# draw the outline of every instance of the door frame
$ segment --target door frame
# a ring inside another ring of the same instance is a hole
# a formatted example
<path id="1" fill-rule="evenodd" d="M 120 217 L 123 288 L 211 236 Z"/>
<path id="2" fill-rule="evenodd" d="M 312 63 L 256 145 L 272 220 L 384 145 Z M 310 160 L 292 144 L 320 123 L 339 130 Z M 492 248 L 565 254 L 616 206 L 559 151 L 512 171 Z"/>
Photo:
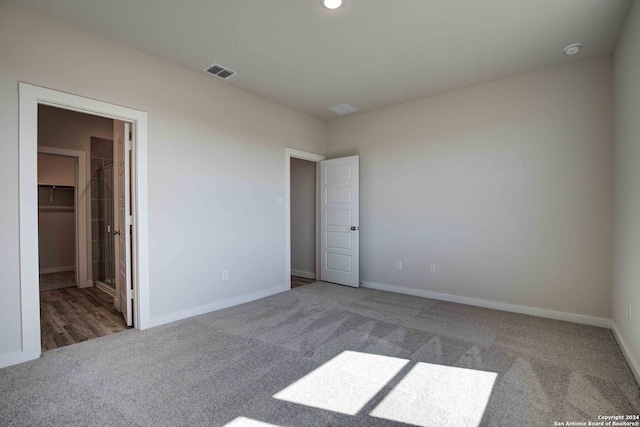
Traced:
<path id="1" fill-rule="evenodd" d="M 92 267 L 89 261 L 88 238 L 88 230 L 91 224 L 88 222 L 87 203 L 87 191 L 81 191 L 88 188 L 87 175 L 87 169 L 86 153 L 83 151 L 70 150 L 44 146 L 37 146 L 38 153 L 75 158 L 76 178 L 74 194 L 75 212 L 75 222 L 74 227 L 76 231 L 75 239 L 76 243 L 75 251 L 76 273 L 76 285 L 81 288 L 92 286 L 93 281 L 90 281 Z"/>
<path id="2" fill-rule="evenodd" d="M 132 176 L 134 224 L 132 256 L 133 261 L 132 276 L 135 288 L 135 328 L 143 330 L 150 326 L 149 288 L 149 272 L 147 162 L 147 112 L 20 82 L 18 86 L 19 98 L 19 215 L 21 320 L 22 344 L 21 352 L 15 359 L 15 364 L 40 357 L 41 351 L 41 333 L 40 328 L 37 199 L 37 161 L 38 105 L 42 104 L 73 111 L 134 123 L 135 141 L 133 149 Z"/>
<path id="3" fill-rule="evenodd" d="M 291 157 L 316 163 L 316 228 L 316 266 L 315 270 L 316 276 L 316 280 L 319 280 L 320 274 L 320 243 L 319 234 L 320 218 L 319 214 L 320 210 L 320 195 L 319 191 L 320 185 L 320 162 L 326 160 L 326 156 L 291 148 L 285 147 L 285 180 L 284 184 L 285 220 L 285 274 L 286 272 L 285 285 L 291 290 L 291 206 L 290 202 L 291 168 L 290 170 Z"/>

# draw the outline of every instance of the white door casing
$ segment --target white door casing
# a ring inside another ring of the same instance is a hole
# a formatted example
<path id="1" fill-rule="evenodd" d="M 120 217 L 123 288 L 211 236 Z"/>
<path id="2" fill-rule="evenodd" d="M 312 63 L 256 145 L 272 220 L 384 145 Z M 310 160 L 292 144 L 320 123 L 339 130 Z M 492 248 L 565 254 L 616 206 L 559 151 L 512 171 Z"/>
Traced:
<path id="1" fill-rule="evenodd" d="M 131 275 L 131 248 L 132 220 L 130 198 L 130 174 L 129 176 L 132 143 L 129 136 L 130 123 L 114 121 L 114 138 L 117 145 L 117 219 L 116 243 L 118 247 L 117 256 L 117 272 L 116 289 L 118 306 L 128 326 L 132 325 L 132 306 L 133 293 Z"/>
<path id="2" fill-rule="evenodd" d="M 321 179 L 320 189 L 321 195 L 321 224 L 320 228 L 321 248 L 321 280 L 354 287 L 359 287 L 359 155 L 322 161 L 320 165 L 321 171 L 320 175 Z"/>
<path id="3" fill-rule="evenodd" d="M 11 353 L 0 356 L 0 368 L 38 358 L 41 352 L 38 273 L 37 178 L 37 155 L 38 105 L 42 104 L 51 106 L 109 118 L 129 121 L 134 123 L 135 141 L 133 157 L 133 205 L 136 221 L 133 258 L 135 263 L 136 296 L 135 327 L 139 329 L 147 329 L 151 326 L 149 295 L 148 221 L 147 154 L 148 137 L 146 112 L 25 83 L 18 82 L 19 96 L 19 206 L 20 310 L 20 348 Z"/>
<path id="4" fill-rule="evenodd" d="M 327 157 L 313 153 L 287 147 L 285 150 L 284 163 L 285 181 L 284 190 L 286 207 L 285 212 L 285 263 L 286 281 L 285 285 L 289 290 L 291 287 L 291 204 L 290 200 L 291 196 L 291 172 L 290 167 L 292 158 L 300 159 L 316 163 L 316 225 L 315 229 L 316 239 L 316 266 L 314 270 L 316 276 L 316 280 L 320 280 L 320 241 L 319 237 L 320 227 L 320 216 L 318 212 L 320 204 L 319 190 L 320 176 L 320 172 L 319 163 Z"/>

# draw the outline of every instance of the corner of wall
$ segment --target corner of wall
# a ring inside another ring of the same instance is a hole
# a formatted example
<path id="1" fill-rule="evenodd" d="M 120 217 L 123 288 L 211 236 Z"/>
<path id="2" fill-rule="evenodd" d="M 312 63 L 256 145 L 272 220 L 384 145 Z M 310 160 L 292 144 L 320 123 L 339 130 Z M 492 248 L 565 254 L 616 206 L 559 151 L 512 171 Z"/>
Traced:
<path id="1" fill-rule="evenodd" d="M 630 349 L 626 342 L 621 335 L 619 330 L 614 321 L 612 321 L 612 332 L 628 364 L 630 369 L 639 385 L 640 387 L 640 363 L 633 354 Z"/>

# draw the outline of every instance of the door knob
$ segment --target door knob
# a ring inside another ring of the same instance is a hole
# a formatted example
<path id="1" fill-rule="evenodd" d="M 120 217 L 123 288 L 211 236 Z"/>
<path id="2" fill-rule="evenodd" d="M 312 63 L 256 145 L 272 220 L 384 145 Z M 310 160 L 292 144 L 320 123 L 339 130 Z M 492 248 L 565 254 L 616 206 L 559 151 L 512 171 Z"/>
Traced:
<path id="1" fill-rule="evenodd" d="M 120 231 L 118 230 L 119 231 L 115 231 L 114 230 L 113 235 L 120 235 Z"/>

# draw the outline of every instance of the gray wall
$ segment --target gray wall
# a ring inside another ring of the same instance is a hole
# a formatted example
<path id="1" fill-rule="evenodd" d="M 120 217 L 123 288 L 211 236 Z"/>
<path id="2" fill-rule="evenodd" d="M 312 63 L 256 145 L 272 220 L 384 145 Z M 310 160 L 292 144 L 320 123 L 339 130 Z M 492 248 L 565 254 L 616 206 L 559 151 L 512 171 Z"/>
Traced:
<path id="1" fill-rule="evenodd" d="M 613 297 L 613 324 L 624 341 L 635 366 L 635 374 L 639 381 L 640 357 L 640 4 L 636 0 L 632 6 L 621 36 L 615 55 L 615 133 L 616 137 L 615 152 L 615 259 Z M 631 317 L 629 317 L 629 305 L 631 305 Z"/>
<path id="2" fill-rule="evenodd" d="M 361 280 L 403 288 L 416 289 L 608 319 L 610 315 L 612 260 L 613 153 L 612 112 L 612 58 L 600 58 L 556 67 L 455 91 L 329 123 L 328 158 L 352 154 L 360 154 L 360 208 Z M 428 274 L 429 264 L 437 264 L 437 274 Z M 395 260 L 403 261 L 403 271 L 395 271 Z"/>
<path id="3" fill-rule="evenodd" d="M 276 203 L 277 197 L 284 197 L 284 146 L 321 153 L 325 150 L 326 124 L 232 87 L 211 76 L 192 72 L 49 16 L 8 2 L 0 2 L 0 192 L 4 196 L 0 217 L 3 233 L 0 243 L 0 282 L 2 289 L 0 310 L 0 356 L 20 351 L 20 293 L 18 247 L 18 80 L 148 112 L 149 251 L 151 321 L 231 298 L 284 286 L 286 282 L 284 208 Z M 221 269 L 229 269 L 230 280 L 221 282 Z"/>
<path id="4" fill-rule="evenodd" d="M 292 256 L 291 269 L 309 274 L 315 275 L 316 271 L 316 172 L 316 163 L 299 159 L 292 158 L 290 179 L 291 187 L 290 196 L 291 218 L 291 250 Z"/>

